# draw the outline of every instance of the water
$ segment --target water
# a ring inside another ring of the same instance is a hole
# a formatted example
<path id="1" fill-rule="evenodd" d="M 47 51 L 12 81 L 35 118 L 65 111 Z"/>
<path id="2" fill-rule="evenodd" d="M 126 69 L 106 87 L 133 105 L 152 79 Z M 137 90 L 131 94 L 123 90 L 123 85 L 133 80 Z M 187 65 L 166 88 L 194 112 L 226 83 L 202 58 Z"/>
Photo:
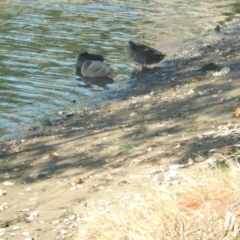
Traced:
<path id="1" fill-rule="evenodd" d="M 76 59 L 79 53 L 86 51 L 102 54 L 111 65 L 115 66 L 117 70 L 112 76 L 115 88 L 130 78 L 131 73 L 136 65 L 128 59 L 126 52 L 127 43 L 130 39 L 143 42 L 167 54 L 166 60 L 171 58 L 175 52 L 180 49 L 185 39 L 198 36 L 209 30 L 213 30 L 219 20 L 223 20 L 223 7 L 225 12 L 229 11 L 231 1 L 213 1 L 181 0 L 163 1 L 155 0 L 149 1 L 145 0 L 119 1 L 115 0 L 83 1 L 66 0 L 58 1 L 37 1 L 32 0 L 12 1 L 0 1 L 0 42 L 1 46 L 0 61 L 0 141 L 13 138 L 25 133 L 31 126 L 41 126 L 48 119 L 56 117 L 59 111 L 79 109 L 84 106 L 88 107 L 98 101 L 98 96 L 105 93 L 95 88 L 84 87 L 75 77 L 75 67 Z"/>

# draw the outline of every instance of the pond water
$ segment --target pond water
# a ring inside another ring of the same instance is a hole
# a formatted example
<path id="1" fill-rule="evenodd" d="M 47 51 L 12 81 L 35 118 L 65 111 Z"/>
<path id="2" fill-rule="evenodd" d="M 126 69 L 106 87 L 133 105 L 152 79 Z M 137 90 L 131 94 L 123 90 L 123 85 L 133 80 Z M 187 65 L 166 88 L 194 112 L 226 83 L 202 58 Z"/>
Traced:
<path id="1" fill-rule="evenodd" d="M 1 11 L 0 22 L 1 63 L 0 68 L 0 141 L 24 135 L 29 128 L 35 126 L 41 126 L 47 119 L 51 119 L 57 116 L 59 111 L 67 111 L 88 107 L 97 102 L 100 94 L 104 94 L 104 88 L 98 88 L 88 85 L 84 86 L 82 81 L 76 80 L 75 65 L 78 54 L 84 51 L 102 54 L 110 64 L 117 68 L 112 77 L 115 82 L 111 85 L 106 85 L 116 88 L 129 79 L 136 64 L 127 58 L 126 50 L 129 39 L 147 44 L 167 54 L 166 60 L 170 60 L 174 53 L 179 50 L 185 39 L 196 37 L 208 31 L 212 31 L 219 22 L 224 20 L 223 12 L 231 11 L 230 1 L 164 0 L 138 0 L 118 1 L 98 0 L 94 1 L 88 0 L 77 1 L 72 0 L 52 1 L 29 0 L 15 1 L 0 1 L 0 7 Z"/>

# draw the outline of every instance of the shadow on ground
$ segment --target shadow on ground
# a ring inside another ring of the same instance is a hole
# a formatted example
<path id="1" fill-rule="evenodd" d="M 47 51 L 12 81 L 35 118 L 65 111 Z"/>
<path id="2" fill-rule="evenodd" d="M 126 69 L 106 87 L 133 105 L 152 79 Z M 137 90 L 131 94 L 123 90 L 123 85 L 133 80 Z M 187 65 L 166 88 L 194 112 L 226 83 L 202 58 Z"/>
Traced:
<path id="1" fill-rule="evenodd" d="M 0 175 L 3 181 L 9 177 L 20 183 L 29 183 L 55 177 L 63 178 L 100 171 L 114 168 L 127 167 L 134 163 L 140 164 L 167 165 L 174 163 L 185 163 L 190 158 L 196 160 L 198 156 L 207 157 L 210 150 L 234 145 L 239 140 L 235 136 L 231 137 L 217 136 L 219 127 L 231 123 L 230 129 L 238 120 L 232 116 L 240 101 L 240 84 L 239 80 L 240 66 L 239 57 L 240 53 L 239 34 L 229 31 L 210 38 L 204 37 L 188 44 L 188 48 L 183 52 L 176 54 L 172 60 L 166 62 L 164 67 L 155 68 L 133 73 L 131 80 L 127 83 L 128 87 L 109 93 L 101 107 L 78 116 L 73 117 L 57 126 L 46 128 L 21 141 L 11 141 L 10 143 L 2 144 L 0 149 L 1 162 Z M 201 66 L 212 62 L 219 66 L 218 71 L 223 67 L 228 67 L 230 72 L 217 77 L 213 76 L 213 72 L 202 71 Z M 115 98 L 123 100 L 112 103 L 107 102 Z"/>

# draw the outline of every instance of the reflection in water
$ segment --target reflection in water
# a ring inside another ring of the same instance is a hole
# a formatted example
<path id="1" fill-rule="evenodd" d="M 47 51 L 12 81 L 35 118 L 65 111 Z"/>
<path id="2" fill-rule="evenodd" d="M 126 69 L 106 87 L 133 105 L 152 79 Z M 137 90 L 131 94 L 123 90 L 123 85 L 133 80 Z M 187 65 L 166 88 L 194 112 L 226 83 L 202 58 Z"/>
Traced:
<path id="1" fill-rule="evenodd" d="M 100 90 L 109 89 L 110 87 L 113 88 L 113 86 L 114 80 L 112 78 L 108 77 L 86 77 L 82 76 L 80 80 L 80 86 L 83 87 L 92 88 L 92 90 Z M 101 88 L 97 88 L 94 86 L 97 86 Z M 84 83 L 81 83 L 82 82 Z"/>
<path id="2" fill-rule="evenodd" d="M 104 56 L 107 62 L 118 68 L 118 72 L 112 74 L 116 84 L 120 84 L 129 79 L 131 73 L 136 65 L 129 60 L 126 51 L 129 40 L 146 43 L 157 49 L 164 50 L 167 54 L 168 61 L 174 53 L 179 50 L 184 39 L 196 36 L 215 26 L 223 9 L 215 8 L 219 1 L 211 1 L 205 0 L 201 1 L 185 0 L 162 1 L 158 0 L 149 1 L 139 0 L 119 1 L 115 0 L 111 1 L 98 0 L 94 1 L 78 1 L 74 0 L 60 1 L 53 0 L 47 1 L 13 1 L 1 0 L 0 5 L 1 10 L 0 21 L 1 64 L 0 73 L 0 137 L 12 137 L 33 126 L 40 125 L 42 119 L 56 117 L 59 110 L 64 111 L 72 107 L 72 100 L 76 100 L 75 108 L 81 108 L 89 103 L 93 104 L 98 101 L 95 93 L 85 88 L 80 88 L 75 78 L 75 66 L 78 53 L 87 51 L 99 53 Z M 221 1 L 221 6 L 229 5 L 230 1 Z"/>

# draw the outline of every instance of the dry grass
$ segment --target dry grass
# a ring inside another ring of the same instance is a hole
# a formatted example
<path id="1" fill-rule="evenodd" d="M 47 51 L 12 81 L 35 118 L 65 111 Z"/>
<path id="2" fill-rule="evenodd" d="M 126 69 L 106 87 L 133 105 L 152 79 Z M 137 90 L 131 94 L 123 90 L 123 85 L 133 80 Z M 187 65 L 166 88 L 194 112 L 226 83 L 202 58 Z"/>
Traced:
<path id="1" fill-rule="evenodd" d="M 240 152 L 236 152 L 228 157 L 228 164 L 230 167 L 226 169 L 219 168 L 209 169 L 202 169 L 194 173 L 194 176 L 186 176 L 189 180 L 187 185 L 181 185 L 171 186 L 164 191 L 159 191 L 159 186 L 149 186 L 148 190 L 143 190 L 141 200 L 137 201 L 132 200 L 124 201 L 110 208 L 108 213 L 100 215 L 93 211 L 90 214 L 92 217 L 90 221 L 81 221 L 78 235 L 78 239 L 119 240 L 124 240 L 137 239 L 141 240 L 152 239 L 158 239 L 162 240 L 173 239 L 195 240 L 200 239 L 206 240 L 225 239 L 240 239 L 240 199 L 240 167 L 236 160 L 240 160 Z M 226 159 L 226 155 L 221 157 Z"/>

